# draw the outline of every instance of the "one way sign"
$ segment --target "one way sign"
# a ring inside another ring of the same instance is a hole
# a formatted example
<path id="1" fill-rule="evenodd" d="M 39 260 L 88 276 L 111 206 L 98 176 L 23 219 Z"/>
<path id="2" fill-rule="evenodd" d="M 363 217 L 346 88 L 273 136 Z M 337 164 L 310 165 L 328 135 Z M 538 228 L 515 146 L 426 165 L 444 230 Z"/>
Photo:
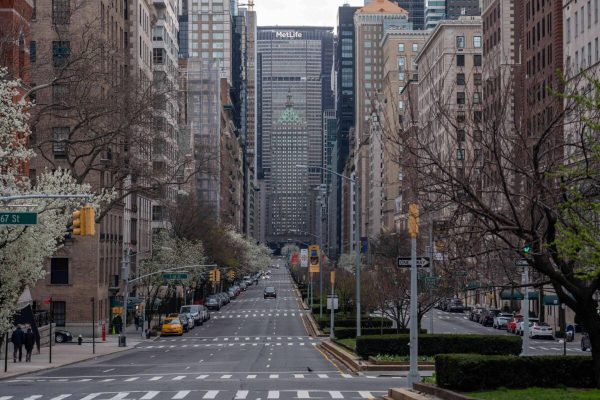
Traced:
<path id="1" fill-rule="evenodd" d="M 411 258 L 409 257 L 398 257 L 397 260 L 397 264 L 398 268 L 410 268 L 411 266 Z M 429 265 L 429 257 L 421 257 L 416 259 L 417 268 L 418 267 L 425 267 Z"/>

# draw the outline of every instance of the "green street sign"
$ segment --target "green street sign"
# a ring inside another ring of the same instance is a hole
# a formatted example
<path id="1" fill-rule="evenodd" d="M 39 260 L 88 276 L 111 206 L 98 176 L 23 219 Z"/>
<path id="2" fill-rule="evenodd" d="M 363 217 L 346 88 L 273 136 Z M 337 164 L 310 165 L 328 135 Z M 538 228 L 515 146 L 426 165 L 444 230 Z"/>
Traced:
<path id="1" fill-rule="evenodd" d="M 162 274 L 163 279 L 168 280 L 185 280 L 188 278 L 188 274 L 186 273 L 166 273 Z"/>
<path id="2" fill-rule="evenodd" d="M 425 284 L 427 288 L 433 288 L 437 287 L 437 277 L 431 277 L 427 276 L 429 277 L 425 277 Z"/>
<path id="3" fill-rule="evenodd" d="M 0 225 L 37 225 L 37 213 L 31 212 L 0 212 Z"/>

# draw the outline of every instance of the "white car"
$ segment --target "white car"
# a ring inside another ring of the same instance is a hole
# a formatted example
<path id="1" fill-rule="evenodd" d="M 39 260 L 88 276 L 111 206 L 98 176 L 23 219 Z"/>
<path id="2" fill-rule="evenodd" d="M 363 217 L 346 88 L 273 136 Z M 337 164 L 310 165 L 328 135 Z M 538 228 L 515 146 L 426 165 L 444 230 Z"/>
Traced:
<path id="1" fill-rule="evenodd" d="M 524 321 L 522 321 L 517 324 L 517 328 L 516 329 L 515 334 L 522 336 L 523 336 L 524 330 Z M 529 321 L 529 325 L 530 329 L 533 323 L 537 323 L 539 320 L 536 318 L 530 318 Z"/>
<path id="2" fill-rule="evenodd" d="M 553 330 L 547 323 L 533 322 L 530 327 L 529 334 L 530 338 L 547 338 L 554 339 Z"/>

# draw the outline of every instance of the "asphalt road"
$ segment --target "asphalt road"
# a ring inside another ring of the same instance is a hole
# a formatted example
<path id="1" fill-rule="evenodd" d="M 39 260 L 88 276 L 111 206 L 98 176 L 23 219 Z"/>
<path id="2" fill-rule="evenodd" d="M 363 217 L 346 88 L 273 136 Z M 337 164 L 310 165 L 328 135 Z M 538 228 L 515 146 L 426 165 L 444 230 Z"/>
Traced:
<path id="1" fill-rule="evenodd" d="M 162 338 L 154 342 L 146 342 L 127 352 L 23 377 L 0 383 L 0 400 L 137 400 L 190 399 L 225 400 L 326 399 L 365 399 L 382 396 L 390 387 L 406 386 L 405 377 L 384 375 L 356 375 L 339 368 L 327 359 L 316 346 L 320 340 L 308 336 L 301 320 L 301 311 L 287 270 L 282 267 L 272 270 L 272 278 L 251 287 L 219 312 L 213 312 L 211 320 L 181 337 Z M 277 287 L 277 299 L 263 299 L 263 288 L 268 285 Z"/>
<path id="2" fill-rule="evenodd" d="M 469 320 L 467 313 L 450 313 L 435 309 L 433 311 L 433 333 L 474 334 L 499 335 L 508 335 L 513 336 L 515 335 L 504 330 L 499 330 L 492 327 L 485 327 L 478 323 Z M 531 339 L 529 349 L 531 355 L 562 355 L 564 351 L 562 341 L 558 339 Z M 568 342 L 566 351 L 567 355 L 591 355 L 591 351 L 582 352 L 580 348 L 580 334 L 577 334 L 574 342 Z M 430 323 L 431 311 L 423 318 L 422 323 L 423 328 L 430 330 Z"/>

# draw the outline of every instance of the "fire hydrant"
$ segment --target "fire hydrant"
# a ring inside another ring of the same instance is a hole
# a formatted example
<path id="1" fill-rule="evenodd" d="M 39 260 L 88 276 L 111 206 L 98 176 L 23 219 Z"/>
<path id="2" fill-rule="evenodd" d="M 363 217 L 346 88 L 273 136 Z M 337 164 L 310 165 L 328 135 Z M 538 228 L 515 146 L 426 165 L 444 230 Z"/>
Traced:
<path id="1" fill-rule="evenodd" d="M 78 337 L 77 341 L 78 343 L 78 345 L 82 345 L 83 341 L 83 339 L 81 333 Z"/>

